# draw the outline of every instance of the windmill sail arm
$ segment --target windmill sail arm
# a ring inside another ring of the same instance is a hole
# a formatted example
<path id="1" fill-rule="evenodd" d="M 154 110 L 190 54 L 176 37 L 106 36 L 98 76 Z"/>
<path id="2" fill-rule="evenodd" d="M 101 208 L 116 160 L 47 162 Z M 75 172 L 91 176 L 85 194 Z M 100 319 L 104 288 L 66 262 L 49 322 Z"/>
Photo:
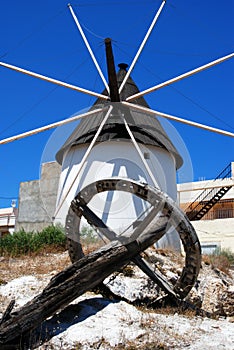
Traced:
<path id="1" fill-rule="evenodd" d="M 199 72 L 209 68 L 218 64 L 233 57 L 234 57 L 234 53 L 231 53 L 231 54 L 224 56 L 211 62 L 194 69 L 185 73 L 180 75 L 161 83 L 154 86 L 143 91 L 133 95 L 127 98 L 126 101 L 130 101 L 138 98 L 149 93 L 162 88 L 166 86 L 170 85 L 175 82 L 179 81 L 185 78 L 193 75 Z"/>
<path id="2" fill-rule="evenodd" d="M 131 103 L 125 102 L 121 102 L 125 105 L 129 107 L 146 113 L 155 115 L 171 120 L 178 122 L 180 122 L 188 125 L 207 130 L 213 132 L 223 135 L 231 137 L 234 137 L 234 133 L 224 130 L 216 128 L 202 124 L 192 121 L 175 116 L 169 114 L 163 113 L 159 111 L 154 110 Z"/>
<path id="3" fill-rule="evenodd" d="M 74 20 L 79 31 L 86 46 L 91 57 L 98 72 L 103 82 L 108 93 L 109 93 L 109 86 L 105 78 L 97 61 L 92 50 L 88 41 L 80 24 L 77 17 L 74 12 L 72 8 L 71 4 L 68 4 L 69 9 Z"/>
<path id="4" fill-rule="evenodd" d="M 103 111 L 104 110 L 103 108 L 99 108 L 89 112 L 71 117 L 48 125 L 44 126 L 13 136 L 0 140 L 0 145 L 2 144 L 6 144 L 20 139 L 37 134 L 41 132 L 47 131 L 47 130 L 55 128 L 59 126 L 73 122 L 79 119 L 84 118 Z"/>
<path id="5" fill-rule="evenodd" d="M 127 131 L 134 146 L 142 161 L 153 183 L 156 188 L 159 188 L 158 182 L 156 181 L 155 177 L 146 161 L 142 152 L 131 130 L 125 118 L 123 116 L 122 119 L 126 128 Z"/>
<path id="6" fill-rule="evenodd" d="M 75 182 L 80 174 L 81 170 L 82 170 L 85 163 L 95 144 L 97 139 L 103 128 L 113 109 L 113 107 L 114 106 L 110 105 L 100 125 L 99 126 L 98 130 L 97 130 L 95 135 L 87 149 L 79 165 L 79 168 L 73 180 L 69 183 L 69 187 L 57 207 L 55 211 L 54 217 L 56 217 L 63 204 L 71 190 Z"/>
<path id="7" fill-rule="evenodd" d="M 148 39 L 155 25 L 156 21 L 157 21 L 162 10 L 166 2 L 166 0 L 163 0 L 161 5 L 159 9 L 154 17 L 152 22 L 141 44 L 133 60 L 125 77 L 119 89 L 119 94 L 121 93 L 134 67 L 136 62 L 144 47 L 144 46 Z"/>
<path id="8" fill-rule="evenodd" d="M 0 62 L 0 66 L 6 67 L 6 68 L 17 71 L 30 76 L 56 84 L 70 89 L 90 95 L 106 100 L 109 98 L 108 96 L 97 93 L 90 90 L 85 89 L 56 79 L 49 77 L 21 68 L 17 66 L 2 62 Z"/>

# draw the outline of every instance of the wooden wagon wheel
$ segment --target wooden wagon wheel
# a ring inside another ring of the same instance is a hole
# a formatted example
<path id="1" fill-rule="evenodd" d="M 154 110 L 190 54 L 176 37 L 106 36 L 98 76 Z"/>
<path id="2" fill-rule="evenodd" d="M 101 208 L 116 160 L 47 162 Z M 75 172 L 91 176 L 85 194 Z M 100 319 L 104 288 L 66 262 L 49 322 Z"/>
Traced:
<path id="1" fill-rule="evenodd" d="M 151 245 L 155 243 L 172 227 L 178 233 L 184 249 L 185 255 L 185 263 L 179 278 L 174 286 L 164 277 L 149 266 L 139 254 L 133 257 L 132 261 L 167 293 L 176 297 L 182 299 L 187 295 L 193 286 L 197 278 L 199 272 L 201 260 L 201 252 L 199 240 L 193 227 L 185 215 L 172 199 L 160 190 L 145 184 L 140 183 L 134 180 L 118 178 L 109 178 L 92 183 L 81 190 L 72 202 L 66 220 L 66 230 L 69 254 L 72 262 L 78 261 L 84 254 L 80 240 L 80 234 L 81 218 L 85 217 L 89 224 L 99 231 L 107 238 L 112 241 L 118 241 L 123 244 L 127 244 L 136 240 L 140 243 L 142 252 Z M 118 235 L 104 224 L 102 220 L 88 207 L 88 204 L 95 195 L 107 191 L 121 191 L 128 192 L 148 202 L 151 206 L 151 210 L 141 223 L 132 227 L 136 226 L 129 236 L 129 234 Z M 159 231 L 161 234 L 154 234 Z"/>
<path id="2" fill-rule="evenodd" d="M 183 299 L 191 289 L 195 282 L 199 272 L 201 256 L 200 251 L 200 245 L 195 231 L 187 218 L 171 199 L 158 189 L 127 179 L 115 179 L 111 178 L 94 182 L 83 189 L 72 202 L 67 217 L 66 228 L 68 237 L 69 251 L 72 259 L 78 260 L 55 276 L 44 290 L 20 309 L 12 313 L 10 309 L 0 322 L 0 349 L 10 349 L 23 348 L 23 344 L 29 339 L 29 333 L 47 318 L 85 292 L 98 286 L 103 280 L 122 267 L 132 261 L 136 264 L 154 281 L 165 291 L 177 299 Z M 129 192 L 149 202 L 152 207 L 150 212 L 131 234 L 118 236 L 111 230 L 91 211 L 87 205 L 95 194 L 107 191 L 114 191 L 116 190 Z M 159 240 L 167 231 L 169 225 L 174 227 L 181 239 L 186 254 L 184 267 L 180 276 L 175 285 L 171 286 L 169 282 L 148 266 L 141 257 L 140 253 Z M 104 235 L 112 241 L 91 254 L 83 256 L 82 247 L 79 242 L 79 230 L 80 220 L 83 216 Z"/>

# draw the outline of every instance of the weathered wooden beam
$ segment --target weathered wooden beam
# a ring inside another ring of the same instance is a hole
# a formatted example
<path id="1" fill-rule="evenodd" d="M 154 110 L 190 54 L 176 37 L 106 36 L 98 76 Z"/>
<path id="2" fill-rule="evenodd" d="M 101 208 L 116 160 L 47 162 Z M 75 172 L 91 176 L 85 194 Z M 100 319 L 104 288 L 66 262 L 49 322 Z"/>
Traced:
<path id="1" fill-rule="evenodd" d="M 1 324 L 5 323 L 10 317 L 11 312 L 15 304 L 15 300 L 11 300 L 8 306 L 3 314 L 3 315 L 0 321 L 0 327 L 1 325 Z"/>

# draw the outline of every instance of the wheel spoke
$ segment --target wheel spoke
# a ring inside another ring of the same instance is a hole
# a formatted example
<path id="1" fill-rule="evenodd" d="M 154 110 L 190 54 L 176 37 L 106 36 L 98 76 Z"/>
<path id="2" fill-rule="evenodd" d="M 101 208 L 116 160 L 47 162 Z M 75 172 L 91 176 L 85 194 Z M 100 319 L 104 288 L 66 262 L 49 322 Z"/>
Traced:
<path id="1" fill-rule="evenodd" d="M 152 280 L 162 289 L 168 294 L 169 294 L 175 297 L 175 298 L 179 298 L 178 297 L 173 289 L 173 287 L 165 278 L 159 271 L 156 272 L 152 270 L 149 264 L 139 255 L 138 255 L 131 260 L 149 277 Z"/>

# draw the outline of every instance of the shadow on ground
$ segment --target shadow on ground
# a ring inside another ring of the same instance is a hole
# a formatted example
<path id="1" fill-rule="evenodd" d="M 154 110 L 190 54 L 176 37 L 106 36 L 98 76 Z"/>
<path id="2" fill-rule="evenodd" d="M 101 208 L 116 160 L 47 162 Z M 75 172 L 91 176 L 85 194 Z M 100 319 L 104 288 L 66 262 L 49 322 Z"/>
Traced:
<path id="1" fill-rule="evenodd" d="M 34 349 L 40 345 L 48 341 L 53 337 L 62 333 L 67 330 L 71 326 L 79 323 L 96 314 L 107 306 L 111 303 L 113 303 L 113 301 L 99 297 L 95 297 L 82 301 L 77 304 L 71 304 L 61 311 L 45 321 L 39 327 L 29 334 L 25 335 L 23 349 Z"/>

